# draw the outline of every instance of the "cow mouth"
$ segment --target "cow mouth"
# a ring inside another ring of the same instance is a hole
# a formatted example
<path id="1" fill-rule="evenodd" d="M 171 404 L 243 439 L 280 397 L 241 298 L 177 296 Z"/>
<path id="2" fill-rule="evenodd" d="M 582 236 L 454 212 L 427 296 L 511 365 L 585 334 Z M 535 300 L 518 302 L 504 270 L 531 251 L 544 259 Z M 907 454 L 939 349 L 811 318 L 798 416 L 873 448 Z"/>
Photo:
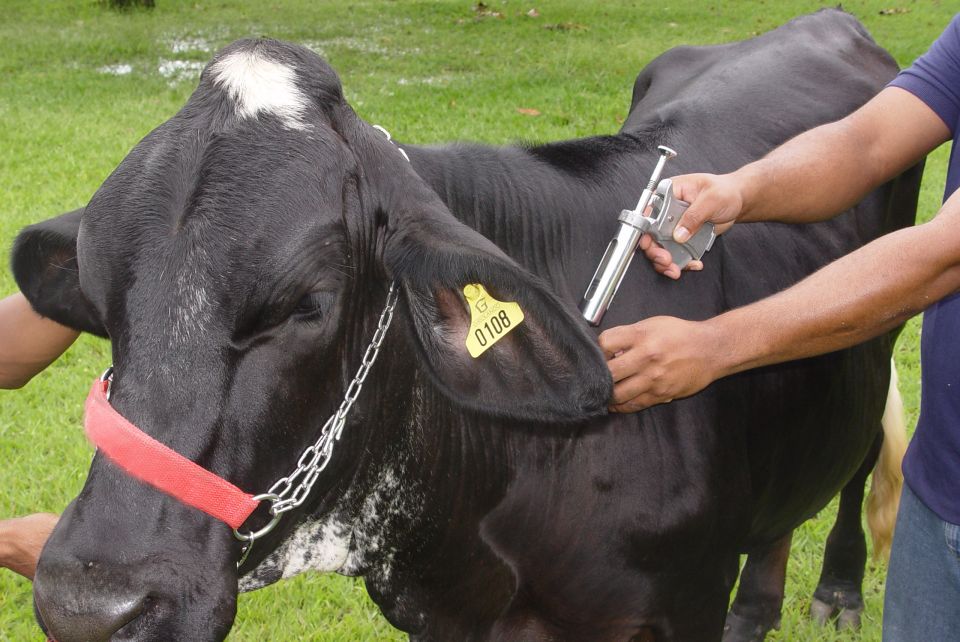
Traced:
<path id="1" fill-rule="evenodd" d="M 54 630 L 47 625 L 43 607 L 35 600 L 34 611 L 38 624 L 48 639 L 54 642 L 70 642 L 74 640 L 94 641 L 107 640 L 118 642 L 129 640 L 142 640 L 168 638 L 168 635 L 158 636 L 150 631 L 163 631 L 164 610 L 159 601 L 149 594 L 141 598 L 122 600 L 96 613 L 74 613 L 70 621 L 70 631 Z M 53 621 L 56 617 L 51 613 L 49 617 Z M 53 611 L 59 607 L 53 606 Z"/>
<path id="2" fill-rule="evenodd" d="M 49 642 L 157 642 L 174 639 L 186 639 L 177 633 L 179 623 L 177 613 L 160 599 L 149 595 L 139 600 L 134 599 L 97 613 L 76 614 L 69 622 L 69 630 L 56 629 L 47 625 L 42 608 L 34 602 L 34 611 L 38 624 Z M 190 633 L 189 639 L 216 642 L 223 640 L 233 621 L 225 626 L 212 625 L 206 636 L 200 637 Z"/>

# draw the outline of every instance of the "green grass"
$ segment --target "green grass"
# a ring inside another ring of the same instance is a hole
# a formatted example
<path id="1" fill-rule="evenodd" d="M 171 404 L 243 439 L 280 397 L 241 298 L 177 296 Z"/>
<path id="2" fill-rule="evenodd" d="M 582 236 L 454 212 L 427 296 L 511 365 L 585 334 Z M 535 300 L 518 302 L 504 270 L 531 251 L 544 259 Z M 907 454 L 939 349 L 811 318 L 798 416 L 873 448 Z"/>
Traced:
<path id="1" fill-rule="evenodd" d="M 546 141 L 615 131 L 626 115 L 633 79 L 647 61 L 673 45 L 723 42 L 749 37 L 821 6 L 820 2 L 672 0 L 668 2 L 486 1 L 503 17 L 481 17 L 470 2 L 190 1 L 158 0 L 156 11 L 108 12 L 93 0 L 1 1 L 0 13 L 0 262 L 8 262 L 10 241 L 22 225 L 83 205 L 125 154 L 143 135 L 178 110 L 191 92 L 197 72 L 171 77 L 159 73 L 164 61 L 205 62 L 213 51 L 238 37 L 266 35 L 305 43 L 319 50 L 340 73 L 349 100 L 366 120 L 384 125 L 403 141 L 426 142 L 460 139 L 505 143 L 520 139 Z M 91 452 L 80 431 L 81 405 L 90 380 L 111 360 L 106 343 L 84 337 L 55 365 L 20 392 L 0 392 L 0 516 L 59 510 L 75 495 L 84 480 Z M 374 640 L 398 638 L 367 598 L 360 582 L 334 576 L 309 576 L 242 597 L 234 640 Z M 879 640 L 883 567 L 871 567 L 866 584 L 867 611 L 861 635 L 839 635 L 812 625 L 804 614 L 819 572 L 820 552 L 835 509 L 830 508 L 802 528 L 795 538 L 782 631 L 770 637 L 777 640 Z M 951 18 L 947 2 L 871 0 L 843 2 L 904 65 L 923 52 Z M 0 640 L 39 640 L 30 605 L 29 583 L 0 571 Z M 912 322 L 896 350 L 911 424 L 916 418 L 918 393 L 917 322 Z M 947 158 L 942 149 L 930 161 L 920 211 L 925 219 L 937 211 Z M 0 295 L 15 291 L 7 269 L 0 270 Z M 104 67 L 129 64 L 130 74 L 110 75 Z M 883 17 L 878 11 L 896 6 L 910 11 Z M 522 106 L 542 112 L 534 118 L 517 112 Z"/>

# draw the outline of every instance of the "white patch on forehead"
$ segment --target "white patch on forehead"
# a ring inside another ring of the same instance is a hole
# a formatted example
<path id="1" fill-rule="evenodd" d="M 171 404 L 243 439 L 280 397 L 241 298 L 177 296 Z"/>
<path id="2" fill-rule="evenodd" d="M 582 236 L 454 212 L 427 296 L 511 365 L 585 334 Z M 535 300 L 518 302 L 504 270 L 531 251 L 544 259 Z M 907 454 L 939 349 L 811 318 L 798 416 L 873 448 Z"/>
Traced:
<path id="1" fill-rule="evenodd" d="M 215 83 L 226 91 L 235 102 L 238 115 L 242 118 L 255 118 L 261 113 L 271 114 L 279 118 L 286 127 L 293 129 L 306 129 L 301 117 L 308 103 L 307 97 L 297 87 L 295 70 L 288 66 L 271 60 L 255 50 L 233 52 L 214 64 L 211 69 Z"/>

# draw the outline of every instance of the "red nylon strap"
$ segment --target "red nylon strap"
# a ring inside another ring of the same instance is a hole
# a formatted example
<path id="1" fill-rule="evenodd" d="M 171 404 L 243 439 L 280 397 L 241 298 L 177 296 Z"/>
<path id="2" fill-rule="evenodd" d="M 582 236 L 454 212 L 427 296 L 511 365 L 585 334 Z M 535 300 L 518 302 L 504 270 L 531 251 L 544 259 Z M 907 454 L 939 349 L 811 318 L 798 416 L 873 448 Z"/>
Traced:
<path id="1" fill-rule="evenodd" d="M 167 494 L 224 522 L 236 530 L 258 506 L 258 501 L 229 482 L 200 466 L 144 433 L 116 411 L 107 400 L 108 382 L 97 379 L 94 383 L 86 401 L 84 427 L 88 438 L 112 461 L 127 473 Z"/>

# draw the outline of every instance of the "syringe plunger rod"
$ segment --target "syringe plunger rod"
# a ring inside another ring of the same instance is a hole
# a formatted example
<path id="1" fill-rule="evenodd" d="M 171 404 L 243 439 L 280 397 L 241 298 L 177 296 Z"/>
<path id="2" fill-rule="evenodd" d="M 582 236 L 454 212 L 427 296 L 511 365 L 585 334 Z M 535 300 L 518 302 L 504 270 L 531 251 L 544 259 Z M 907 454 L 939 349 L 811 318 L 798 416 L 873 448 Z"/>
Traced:
<path id="1" fill-rule="evenodd" d="M 638 214 L 643 215 L 646 208 L 647 207 L 667 161 L 668 160 L 677 156 L 677 152 L 670 148 L 665 146 L 658 146 L 659 158 L 646 187 L 642 193 L 637 205 L 634 209 Z"/>

